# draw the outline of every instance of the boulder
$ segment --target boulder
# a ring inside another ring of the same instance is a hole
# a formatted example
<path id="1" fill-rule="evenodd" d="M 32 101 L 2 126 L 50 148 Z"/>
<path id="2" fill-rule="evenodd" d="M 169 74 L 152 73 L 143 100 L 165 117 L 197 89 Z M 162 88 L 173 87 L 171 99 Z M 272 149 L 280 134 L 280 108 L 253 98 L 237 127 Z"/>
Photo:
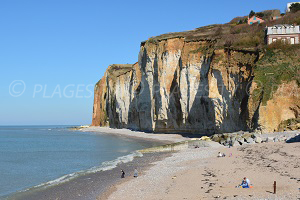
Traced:
<path id="1" fill-rule="evenodd" d="M 262 143 L 262 141 L 263 141 L 261 137 L 256 137 L 255 140 L 256 143 Z"/>
<path id="2" fill-rule="evenodd" d="M 226 145 L 226 140 L 222 138 L 219 143 L 223 145 Z"/>
<path id="3" fill-rule="evenodd" d="M 272 137 L 267 137 L 266 142 L 274 142 L 274 138 Z"/>
<path id="4" fill-rule="evenodd" d="M 227 137 L 226 142 L 229 143 L 231 142 L 231 138 L 229 137 Z"/>
<path id="5" fill-rule="evenodd" d="M 248 138 L 252 138 L 252 135 L 254 134 L 248 133 L 244 134 L 241 136 L 247 141 Z"/>
<path id="6" fill-rule="evenodd" d="M 241 141 L 238 141 L 240 145 L 248 144 L 243 140 L 239 140 Z"/>
<path id="7" fill-rule="evenodd" d="M 281 139 L 281 141 L 286 141 L 287 139 L 284 135 Z"/>
<path id="8" fill-rule="evenodd" d="M 242 136 L 238 136 L 236 137 L 236 141 L 238 141 L 240 143 L 244 143 L 244 138 L 240 137 Z"/>
<path id="9" fill-rule="evenodd" d="M 232 135 L 234 136 L 231 136 L 231 140 L 232 142 L 236 141 L 237 136 L 236 135 Z"/>
<path id="10" fill-rule="evenodd" d="M 220 142 L 222 138 L 219 134 L 216 134 L 212 136 L 211 139 L 213 141 L 220 143 Z"/>
<path id="11" fill-rule="evenodd" d="M 267 141 L 267 137 L 262 137 L 262 143 L 266 143 Z"/>
<path id="12" fill-rule="evenodd" d="M 233 146 L 233 147 L 242 145 L 237 141 L 234 141 Z"/>
<path id="13" fill-rule="evenodd" d="M 248 142 L 246 143 L 253 144 L 255 143 L 253 139 L 254 138 L 249 137 L 251 138 L 248 138 L 246 141 Z"/>
<path id="14" fill-rule="evenodd" d="M 230 137 L 231 136 L 227 133 L 224 133 L 222 137 L 226 140 L 228 140 L 226 139 Z"/>
<path id="15" fill-rule="evenodd" d="M 211 138 L 207 136 L 203 136 L 199 139 L 201 140 L 206 141 L 211 141 Z"/>

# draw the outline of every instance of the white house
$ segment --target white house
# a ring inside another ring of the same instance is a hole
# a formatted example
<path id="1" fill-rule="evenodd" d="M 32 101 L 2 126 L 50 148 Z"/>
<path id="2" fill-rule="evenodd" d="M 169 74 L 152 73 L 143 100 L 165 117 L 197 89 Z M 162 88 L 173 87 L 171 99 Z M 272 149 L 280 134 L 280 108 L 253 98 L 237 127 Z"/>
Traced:
<path id="1" fill-rule="evenodd" d="M 290 6 L 294 3 L 300 3 L 300 2 L 289 2 L 291 3 L 287 3 L 287 5 L 286 12 L 290 12 Z"/>
<path id="2" fill-rule="evenodd" d="M 275 25 L 270 27 L 266 27 L 266 36 L 267 44 L 271 44 L 271 43 L 276 41 L 277 40 L 281 40 L 284 42 L 291 44 L 299 44 L 300 32 L 300 27 L 299 25 L 295 25 L 279 24 L 280 25 Z"/>

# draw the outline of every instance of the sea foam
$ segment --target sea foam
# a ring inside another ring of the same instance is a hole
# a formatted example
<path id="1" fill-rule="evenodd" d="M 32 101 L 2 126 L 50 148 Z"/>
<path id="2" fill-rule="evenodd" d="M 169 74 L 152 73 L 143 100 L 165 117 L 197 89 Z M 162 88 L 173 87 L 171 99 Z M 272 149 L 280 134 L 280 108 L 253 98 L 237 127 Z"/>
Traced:
<path id="1" fill-rule="evenodd" d="M 89 169 L 80 171 L 65 175 L 54 180 L 48 181 L 24 190 L 20 192 L 23 192 L 28 191 L 28 190 L 40 188 L 40 189 L 56 185 L 69 181 L 77 177 L 84 175 L 98 172 L 103 171 L 111 170 L 116 167 L 117 167 L 118 164 L 123 163 L 127 163 L 133 161 L 134 158 L 137 157 L 141 157 L 144 155 L 143 154 L 137 151 L 136 151 L 127 155 L 119 157 L 116 159 L 110 161 L 106 161 L 101 164 L 100 166 L 96 166 Z"/>

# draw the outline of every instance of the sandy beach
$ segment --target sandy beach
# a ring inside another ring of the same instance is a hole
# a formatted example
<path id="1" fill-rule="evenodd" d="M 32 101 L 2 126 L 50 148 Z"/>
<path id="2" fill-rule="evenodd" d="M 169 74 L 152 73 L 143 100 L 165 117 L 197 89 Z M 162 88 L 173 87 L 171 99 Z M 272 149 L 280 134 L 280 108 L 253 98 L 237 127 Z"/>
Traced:
<path id="1" fill-rule="evenodd" d="M 265 143 L 239 146 L 230 148 L 226 147 L 209 147 L 191 148 L 175 152 L 170 156 L 158 161 L 152 163 L 153 166 L 141 171 L 141 175 L 138 178 L 128 177 L 122 181 L 115 184 L 103 194 L 96 199 L 100 200 L 107 199 L 112 200 L 127 199 L 134 200 L 147 199 L 145 200 L 162 199 L 170 200 L 173 199 L 300 199 L 300 143 L 293 143 L 277 142 L 275 143 Z M 188 139 L 181 136 L 165 134 L 168 136 L 162 135 L 163 140 L 176 142 Z M 241 182 L 244 177 L 249 178 L 253 187 L 249 189 L 236 188 Z M 159 139 L 161 135 L 143 133 L 152 139 Z M 273 195 L 273 184 L 275 180 L 277 184 L 277 192 Z M 217 156 L 218 152 L 226 153 L 226 157 L 218 158 Z M 123 136 L 134 134 L 127 130 L 124 130 Z M 142 133 L 141 137 L 146 137 Z M 121 130 L 118 134 L 122 134 Z"/>

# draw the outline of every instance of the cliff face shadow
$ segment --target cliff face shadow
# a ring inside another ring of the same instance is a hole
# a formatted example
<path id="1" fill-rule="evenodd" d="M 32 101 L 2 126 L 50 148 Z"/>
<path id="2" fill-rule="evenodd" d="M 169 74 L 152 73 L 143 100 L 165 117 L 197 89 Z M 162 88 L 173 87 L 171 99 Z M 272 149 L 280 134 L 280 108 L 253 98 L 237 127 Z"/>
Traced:
<path id="1" fill-rule="evenodd" d="M 168 128 L 172 129 L 176 129 L 180 128 L 183 120 L 183 118 L 180 100 L 181 98 L 179 86 L 177 82 L 177 70 L 175 70 L 172 83 L 171 85 L 170 92 L 168 110 L 168 114 L 167 112 L 168 118 Z"/>
<path id="2" fill-rule="evenodd" d="M 208 75 L 210 67 L 210 61 L 208 58 L 208 61 L 203 63 L 202 64 L 200 70 L 200 80 L 198 88 L 195 97 L 194 101 L 189 112 L 188 118 L 187 120 L 188 124 L 186 124 L 187 128 L 189 125 L 193 130 L 197 130 L 200 132 L 205 132 L 214 133 L 216 130 L 215 119 L 214 108 L 214 104 L 213 100 L 209 97 L 209 90 Z"/>
<path id="3" fill-rule="evenodd" d="M 141 59 L 139 59 L 140 61 L 141 71 L 144 75 L 140 78 L 142 78 L 140 83 L 134 94 L 134 98 L 131 101 L 129 106 L 128 121 L 127 128 L 129 128 L 135 130 L 140 130 L 148 132 L 152 132 L 153 128 L 151 111 L 151 101 L 150 88 L 147 79 L 147 73 L 148 73 L 146 69 L 147 60 L 148 58 L 146 49 L 145 48 L 141 55 L 139 55 Z M 131 86 L 132 88 L 132 83 Z"/>
<path id="4" fill-rule="evenodd" d="M 229 73 L 228 71 L 229 77 L 234 83 L 235 88 L 231 91 L 228 90 L 225 85 L 224 78 L 225 75 L 221 73 L 221 71 L 213 69 L 212 72 L 213 77 L 217 80 L 217 85 L 219 93 L 222 97 L 221 102 L 218 98 L 219 112 L 219 118 L 223 119 L 218 123 L 220 132 L 233 132 L 242 130 L 244 131 L 250 129 L 249 125 L 251 126 L 255 125 L 253 119 L 250 119 L 249 114 L 249 110 L 248 106 L 249 100 L 249 92 L 252 84 L 253 76 L 245 75 L 245 73 L 252 74 L 252 67 L 251 65 L 239 63 L 238 65 L 239 69 L 238 73 Z M 228 83 L 227 83 L 228 87 L 233 87 Z M 257 117 L 256 115 L 253 117 Z"/>
<path id="5" fill-rule="evenodd" d="M 107 111 L 109 118 L 109 123 L 111 128 L 122 128 L 122 127 L 119 120 L 119 115 L 117 111 L 116 113 L 117 108 L 115 107 L 117 107 L 116 102 L 117 104 L 116 97 L 114 96 L 110 98 L 113 98 L 111 105 L 112 106 L 107 106 Z"/>
<path id="6" fill-rule="evenodd" d="M 248 130 L 247 121 L 249 117 L 248 106 L 247 108 L 249 97 L 249 84 L 254 77 L 246 78 L 243 75 L 244 71 L 240 70 L 238 74 L 233 74 L 229 73 L 229 79 L 234 80 L 235 86 L 234 91 L 230 92 L 226 87 L 223 76 L 226 76 L 222 72 L 216 69 L 210 69 L 210 64 L 209 60 L 207 62 L 202 64 L 200 72 L 200 82 L 195 99 L 190 111 L 188 120 L 189 124 L 196 125 L 196 127 L 194 127 L 209 133 L 232 132 L 243 130 Z M 222 98 L 215 98 L 209 97 L 209 92 L 214 90 L 210 90 L 210 86 L 208 80 L 208 73 L 211 73 L 212 77 L 216 80 L 216 87 Z M 246 66 L 246 70 L 251 72 L 251 66 Z M 241 70 L 243 66 L 239 66 Z"/>
<path id="7" fill-rule="evenodd" d="M 154 101 L 152 102 L 154 105 L 154 114 L 153 119 L 155 122 L 155 126 L 153 129 L 155 132 L 156 127 L 165 127 L 165 123 L 163 120 L 159 120 L 160 114 L 160 109 L 162 106 L 162 97 L 160 91 L 160 89 L 161 85 L 159 81 L 158 62 L 157 54 L 156 54 L 154 59 L 153 68 L 153 82 L 152 93 Z"/>
<path id="8" fill-rule="evenodd" d="M 220 122 L 219 120 L 218 123 L 218 131 L 223 132 L 231 132 L 238 131 L 244 129 L 244 126 L 240 117 L 240 115 L 239 110 L 243 110 L 241 107 L 242 103 L 239 103 L 243 101 L 246 102 L 246 98 L 244 99 L 240 96 L 239 82 L 237 82 L 237 84 L 236 89 L 232 95 L 227 89 L 224 82 L 221 72 L 217 70 L 212 70 L 212 74 L 213 74 L 217 81 L 217 85 L 219 94 L 221 94 L 222 98 L 221 102 L 218 98 L 218 108 L 223 109 L 219 113 Z M 234 77 L 232 74 L 230 78 L 234 79 L 238 79 L 238 77 Z M 243 99 L 242 101 L 241 98 Z"/>

